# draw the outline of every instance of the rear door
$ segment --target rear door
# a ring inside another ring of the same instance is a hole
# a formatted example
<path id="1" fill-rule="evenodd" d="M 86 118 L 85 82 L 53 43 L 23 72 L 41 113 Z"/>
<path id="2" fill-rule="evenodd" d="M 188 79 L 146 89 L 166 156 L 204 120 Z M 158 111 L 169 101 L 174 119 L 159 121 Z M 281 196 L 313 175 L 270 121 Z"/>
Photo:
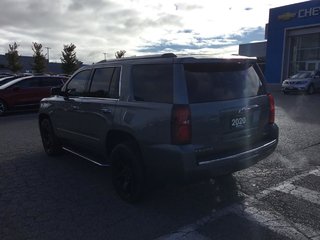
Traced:
<path id="1" fill-rule="evenodd" d="M 187 85 L 189 102 L 191 110 L 192 122 L 192 142 L 200 148 L 210 149 L 210 154 L 215 153 L 218 155 L 229 154 L 233 151 L 237 151 L 241 149 L 253 148 L 263 137 L 264 128 L 268 121 L 269 107 L 269 103 L 261 77 L 257 74 L 255 65 L 247 62 L 221 62 L 217 63 L 196 63 L 184 64 L 184 69 Z"/>
<path id="2" fill-rule="evenodd" d="M 80 129 L 80 133 L 83 137 L 83 149 L 85 149 L 92 155 L 104 155 L 106 148 L 105 142 L 107 134 L 113 123 L 115 112 L 115 108 L 118 102 L 119 94 L 119 83 L 121 68 L 119 67 L 101 67 L 94 70 L 89 89 L 87 93 L 81 98 L 81 102 L 78 121 L 84 127 Z"/>
<path id="3" fill-rule="evenodd" d="M 38 98 L 38 93 L 41 89 L 39 85 L 39 81 L 37 77 L 30 77 L 32 78 L 27 78 L 20 81 L 12 85 L 9 89 L 11 92 L 11 98 L 14 106 L 29 106 L 39 104 L 40 100 Z"/>

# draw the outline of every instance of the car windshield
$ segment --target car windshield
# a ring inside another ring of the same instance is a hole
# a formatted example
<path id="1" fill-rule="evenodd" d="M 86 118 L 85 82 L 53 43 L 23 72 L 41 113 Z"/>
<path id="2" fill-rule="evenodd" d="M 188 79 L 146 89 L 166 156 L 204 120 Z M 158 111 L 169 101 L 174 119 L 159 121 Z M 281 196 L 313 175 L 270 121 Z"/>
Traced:
<path id="1" fill-rule="evenodd" d="M 307 78 L 311 77 L 312 73 L 310 72 L 300 72 L 290 77 L 292 79 L 298 79 Z"/>

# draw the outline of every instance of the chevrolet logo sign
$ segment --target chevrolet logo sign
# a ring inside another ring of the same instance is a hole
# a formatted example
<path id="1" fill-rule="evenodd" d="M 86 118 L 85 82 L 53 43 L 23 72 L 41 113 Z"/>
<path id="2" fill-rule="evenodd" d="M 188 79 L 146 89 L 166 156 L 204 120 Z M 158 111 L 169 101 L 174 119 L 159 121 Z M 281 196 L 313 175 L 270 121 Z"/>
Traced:
<path id="1" fill-rule="evenodd" d="M 291 19 L 295 18 L 297 14 L 295 14 L 297 13 L 287 12 L 283 14 L 278 16 L 278 20 L 285 21 L 291 20 Z"/>

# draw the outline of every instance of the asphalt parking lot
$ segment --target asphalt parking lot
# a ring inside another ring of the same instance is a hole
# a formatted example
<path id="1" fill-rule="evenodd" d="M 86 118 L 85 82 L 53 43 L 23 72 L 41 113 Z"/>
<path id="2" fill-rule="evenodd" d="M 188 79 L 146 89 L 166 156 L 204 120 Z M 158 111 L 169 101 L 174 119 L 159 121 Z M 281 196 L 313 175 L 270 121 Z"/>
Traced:
<path id="1" fill-rule="evenodd" d="M 250 168 L 234 174 L 233 178 L 182 186 L 167 186 L 150 193 L 145 201 L 137 205 L 130 205 L 123 202 L 118 198 L 111 185 L 111 175 L 108 168 L 100 168 L 68 153 L 56 158 L 47 157 L 43 150 L 37 125 L 37 113 L 26 113 L 12 114 L 0 118 L 0 239 L 216 239 L 320 239 L 320 121 L 320 94 L 310 95 L 283 95 L 279 92 L 274 92 L 276 103 L 276 121 L 280 128 L 280 138 L 278 148 L 274 154 Z"/>

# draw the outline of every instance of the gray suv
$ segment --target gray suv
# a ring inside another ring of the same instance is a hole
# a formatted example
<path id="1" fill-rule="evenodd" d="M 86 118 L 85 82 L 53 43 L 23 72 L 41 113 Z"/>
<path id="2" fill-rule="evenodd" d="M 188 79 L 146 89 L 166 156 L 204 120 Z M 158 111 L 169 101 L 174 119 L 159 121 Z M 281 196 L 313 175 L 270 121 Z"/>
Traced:
<path id="1" fill-rule="evenodd" d="M 278 128 L 274 121 L 275 115 L 274 98 L 266 92 L 264 80 L 254 58 L 212 58 L 180 57 L 170 53 L 161 55 L 120 59 L 83 67 L 76 72 L 61 89 L 57 88 L 52 89 L 52 96 L 42 100 L 39 115 L 39 125 L 44 149 L 48 155 L 56 155 L 68 151 L 102 166 L 110 166 L 112 170 L 112 178 L 115 189 L 122 199 L 131 202 L 139 200 L 145 191 L 147 183 L 168 180 L 186 182 L 230 174 L 236 171 L 249 167 L 273 152 L 278 142 Z"/>

